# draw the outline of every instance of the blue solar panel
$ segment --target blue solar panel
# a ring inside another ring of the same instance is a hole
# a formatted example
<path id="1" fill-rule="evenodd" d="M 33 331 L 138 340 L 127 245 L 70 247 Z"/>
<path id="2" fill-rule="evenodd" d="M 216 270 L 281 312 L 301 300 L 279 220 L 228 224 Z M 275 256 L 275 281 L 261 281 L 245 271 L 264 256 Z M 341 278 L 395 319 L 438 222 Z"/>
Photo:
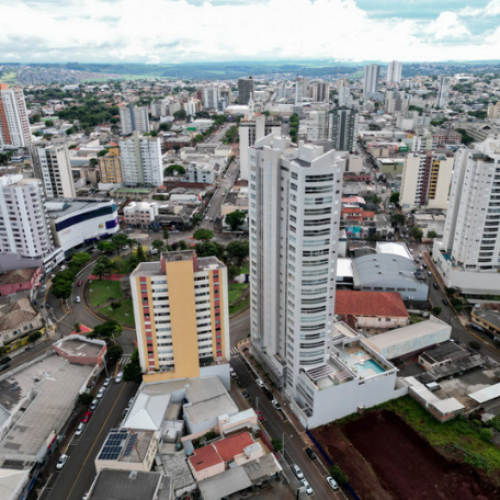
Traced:
<path id="1" fill-rule="evenodd" d="M 118 430 L 115 429 L 111 430 L 99 455 L 98 459 L 103 460 L 115 460 L 119 458 L 127 441 L 127 437 L 129 436 L 129 431 L 125 430 Z M 135 438 L 137 436 L 133 435 Z M 135 444 L 135 439 L 133 441 Z"/>
<path id="2" fill-rule="evenodd" d="M 129 440 L 124 451 L 124 456 L 129 456 L 135 444 L 137 439 L 137 435 L 136 434 L 132 434 L 134 435 L 131 435 Z"/>

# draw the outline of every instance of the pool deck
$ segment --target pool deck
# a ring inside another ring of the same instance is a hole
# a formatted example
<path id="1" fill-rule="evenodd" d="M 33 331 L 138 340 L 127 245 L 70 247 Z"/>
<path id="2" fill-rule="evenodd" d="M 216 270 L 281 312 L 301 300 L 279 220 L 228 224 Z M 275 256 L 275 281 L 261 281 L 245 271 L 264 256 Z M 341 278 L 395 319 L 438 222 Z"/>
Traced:
<path id="1" fill-rule="evenodd" d="M 366 362 L 371 360 L 376 363 L 382 368 L 383 368 L 377 360 L 375 359 L 360 346 L 352 346 L 344 349 L 341 353 L 340 359 L 344 363 L 356 374 L 365 378 L 383 373 L 388 370 L 379 373 L 371 368 L 366 368 L 358 369 L 357 364 L 362 365 Z"/>

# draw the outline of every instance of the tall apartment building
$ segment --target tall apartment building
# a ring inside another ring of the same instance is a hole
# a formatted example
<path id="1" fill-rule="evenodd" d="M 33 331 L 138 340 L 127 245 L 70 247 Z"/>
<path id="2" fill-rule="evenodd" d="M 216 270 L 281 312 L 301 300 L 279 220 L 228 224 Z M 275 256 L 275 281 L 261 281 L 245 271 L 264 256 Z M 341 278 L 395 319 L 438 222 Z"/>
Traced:
<path id="1" fill-rule="evenodd" d="M 326 110 L 319 110 L 317 111 L 311 111 L 309 114 L 308 119 L 303 121 L 307 128 L 307 139 L 309 142 L 321 140 L 326 140 L 328 135 L 328 114 Z"/>
<path id="2" fill-rule="evenodd" d="M 389 84 L 393 83 L 397 84 L 401 83 L 402 68 L 402 64 L 400 61 L 392 60 L 388 65 L 386 82 Z"/>
<path id="3" fill-rule="evenodd" d="M 486 271 L 500 269 L 500 140 L 486 140 L 475 149 L 459 149 L 456 154 L 448 209 L 446 219 L 442 245 L 454 265 L 467 271 Z"/>
<path id="4" fill-rule="evenodd" d="M 310 97 L 313 102 L 329 102 L 329 82 L 315 82 L 310 85 L 309 92 Z"/>
<path id="5" fill-rule="evenodd" d="M 204 108 L 207 109 L 217 110 L 218 105 L 219 97 L 218 87 L 213 85 L 204 89 Z"/>
<path id="6" fill-rule="evenodd" d="M 338 89 L 338 105 L 341 106 L 350 106 L 351 104 L 351 91 L 350 87 L 346 86 L 343 86 Z"/>
<path id="7" fill-rule="evenodd" d="M 446 108 L 448 105 L 448 95 L 450 84 L 450 78 L 442 75 L 439 79 L 439 84 L 437 96 L 436 101 L 436 106 L 440 108 Z"/>
<path id="8" fill-rule="evenodd" d="M 295 81 L 295 105 L 301 105 L 304 100 L 308 95 L 308 79 L 305 77 L 297 77 Z"/>
<path id="9" fill-rule="evenodd" d="M 277 136 L 281 136 L 281 126 L 279 122 L 275 122 L 261 114 L 250 114 L 240 121 L 239 130 L 240 164 L 240 179 L 245 180 L 249 180 L 248 159 L 247 151 L 250 146 L 254 145 L 256 141 L 270 134 Z"/>
<path id="10" fill-rule="evenodd" d="M 404 210 L 412 210 L 413 208 L 422 207 L 447 210 L 451 179 L 454 165 L 454 158 L 452 152 L 444 151 L 427 151 L 422 154 L 413 153 L 407 156 L 403 167 L 400 199 L 400 203 Z"/>
<path id="11" fill-rule="evenodd" d="M 215 370 L 228 369 L 227 362 L 230 358 L 227 277 L 227 267 L 215 257 L 198 258 L 193 250 L 162 253 L 160 262 L 141 263 L 130 276 L 131 289 L 136 325 L 139 359 L 147 381 L 167 380 L 203 376 L 205 366 L 213 375 Z"/>
<path id="12" fill-rule="evenodd" d="M 391 90 L 388 90 L 385 95 L 385 111 L 388 113 L 395 113 L 397 112 L 406 114 L 409 109 L 409 105 L 410 101 L 409 96 L 406 92 L 395 89 Z"/>
<path id="13" fill-rule="evenodd" d="M 6 84 L 0 83 L 0 147 L 11 146 L 15 148 L 24 147 L 28 147 L 32 142 L 28 115 L 23 90 L 20 88 L 11 88 L 10 90 Z"/>
<path id="14" fill-rule="evenodd" d="M 490 103 L 488 107 L 487 116 L 490 119 L 496 120 L 500 118 L 500 102 L 499 100 L 496 104 Z"/>
<path id="15" fill-rule="evenodd" d="M 25 179 L 20 175 L 7 175 L 0 178 L 0 255 L 15 254 L 27 259 L 43 261 L 46 268 L 50 270 L 65 257 L 63 251 L 55 248 L 48 217 L 45 208 L 45 197 L 42 182 L 37 179 Z"/>
<path id="16" fill-rule="evenodd" d="M 336 150 L 347 151 L 353 151 L 354 147 L 354 139 L 356 127 L 356 114 L 353 109 L 343 108 L 339 108 L 330 111 L 328 114 L 328 139 L 332 141 Z"/>
<path id="17" fill-rule="evenodd" d="M 128 135 L 135 131 L 142 132 L 150 132 L 148 111 L 148 107 L 139 107 L 133 104 L 129 104 L 128 106 L 124 106 L 120 108 L 120 118 L 122 130 L 122 134 Z"/>
<path id="18" fill-rule="evenodd" d="M 183 104 L 183 108 L 186 112 L 186 115 L 189 116 L 195 116 L 197 112 L 197 103 L 193 101 L 189 101 Z"/>
<path id="19" fill-rule="evenodd" d="M 68 148 L 65 144 L 43 147 L 32 147 L 31 150 L 35 175 L 38 179 L 42 180 L 47 198 L 74 198 L 76 194 L 71 168 Z"/>
<path id="20" fill-rule="evenodd" d="M 298 391 L 297 382 L 300 372 L 322 368 L 329 353 L 334 315 L 337 255 L 341 204 L 342 176 L 344 162 L 333 149 L 324 154 L 324 147 L 301 142 L 293 147 L 289 138 L 266 136 L 249 149 L 250 174 L 249 187 L 249 202 L 251 294 L 251 337 L 253 349 L 264 360 L 276 381 L 285 383 L 286 393 L 293 399 Z"/>
<path id="21" fill-rule="evenodd" d="M 110 148 L 105 156 L 99 158 L 98 161 L 101 183 L 114 183 L 119 184 L 123 183 L 122 165 L 121 162 L 120 152 L 119 148 Z"/>
<path id="22" fill-rule="evenodd" d="M 241 105 L 247 105 L 250 100 L 254 100 L 254 81 L 250 75 L 248 78 L 238 78 L 238 103 Z"/>
<path id="23" fill-rule="evenodd" d="M 163 170 L 160 141 L 159 137 L 142 136 L 137 131 L 131 137 L 124 138 L 119 141 L 121 156 L 123 183 L 127 186 L 160 186 L 163 181 Z"/>
<path id="24" fill-rule="evenodd" d="M 375 64 L 371 64 L 364 67 L 363 93 L 366 95 L 377 92 L 378 90 L 378 83 L 380 71 L 379 65 Z"/>

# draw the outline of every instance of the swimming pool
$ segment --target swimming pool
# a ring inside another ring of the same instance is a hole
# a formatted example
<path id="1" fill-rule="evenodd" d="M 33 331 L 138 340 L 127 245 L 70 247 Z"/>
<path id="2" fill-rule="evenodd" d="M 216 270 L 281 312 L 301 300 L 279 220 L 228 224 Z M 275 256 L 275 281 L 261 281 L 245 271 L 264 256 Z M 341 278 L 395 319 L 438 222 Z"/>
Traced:
<path id="1" fill-rule="evenodd" d="M 354 356 L 361 357 L 366 355 L 367 354 L 363 351 L 359 351 L 355 353 L 354 352 Z"/>
<path id="2" fill-rule="evenodd" d="M 362 365 L 358 363 L 354 365 L 358 370 L 359 371 L 364 371 L 368 369 L 369 369 L 373 370 L 376 374 L 383 373 L 386 371 L 386 370 L 373 360 L 369 360 L 365 361 L 363 365 Z"/>

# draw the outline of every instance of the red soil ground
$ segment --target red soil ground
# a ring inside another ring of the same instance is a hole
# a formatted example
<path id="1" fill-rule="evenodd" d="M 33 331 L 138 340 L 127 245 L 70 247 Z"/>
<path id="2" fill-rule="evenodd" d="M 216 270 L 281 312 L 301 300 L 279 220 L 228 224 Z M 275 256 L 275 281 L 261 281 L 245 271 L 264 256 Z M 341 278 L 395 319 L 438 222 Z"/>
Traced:
<path id="1" fill-rule="evenodd" d="M 347 474 L 354 489 L 362 499 L 391 500 L 484 500 L 500 498 L 500 492 L 474 469 L 467 465 L 451 461 L 442 456 L 424 439 L 394 413 L 386 410 L 371 412 L 364 417 L 344 424 L 339 427 L 333 424 L 314 430 L 313 434 L 324 447 L 334 462 L 338 463 Z"/>

